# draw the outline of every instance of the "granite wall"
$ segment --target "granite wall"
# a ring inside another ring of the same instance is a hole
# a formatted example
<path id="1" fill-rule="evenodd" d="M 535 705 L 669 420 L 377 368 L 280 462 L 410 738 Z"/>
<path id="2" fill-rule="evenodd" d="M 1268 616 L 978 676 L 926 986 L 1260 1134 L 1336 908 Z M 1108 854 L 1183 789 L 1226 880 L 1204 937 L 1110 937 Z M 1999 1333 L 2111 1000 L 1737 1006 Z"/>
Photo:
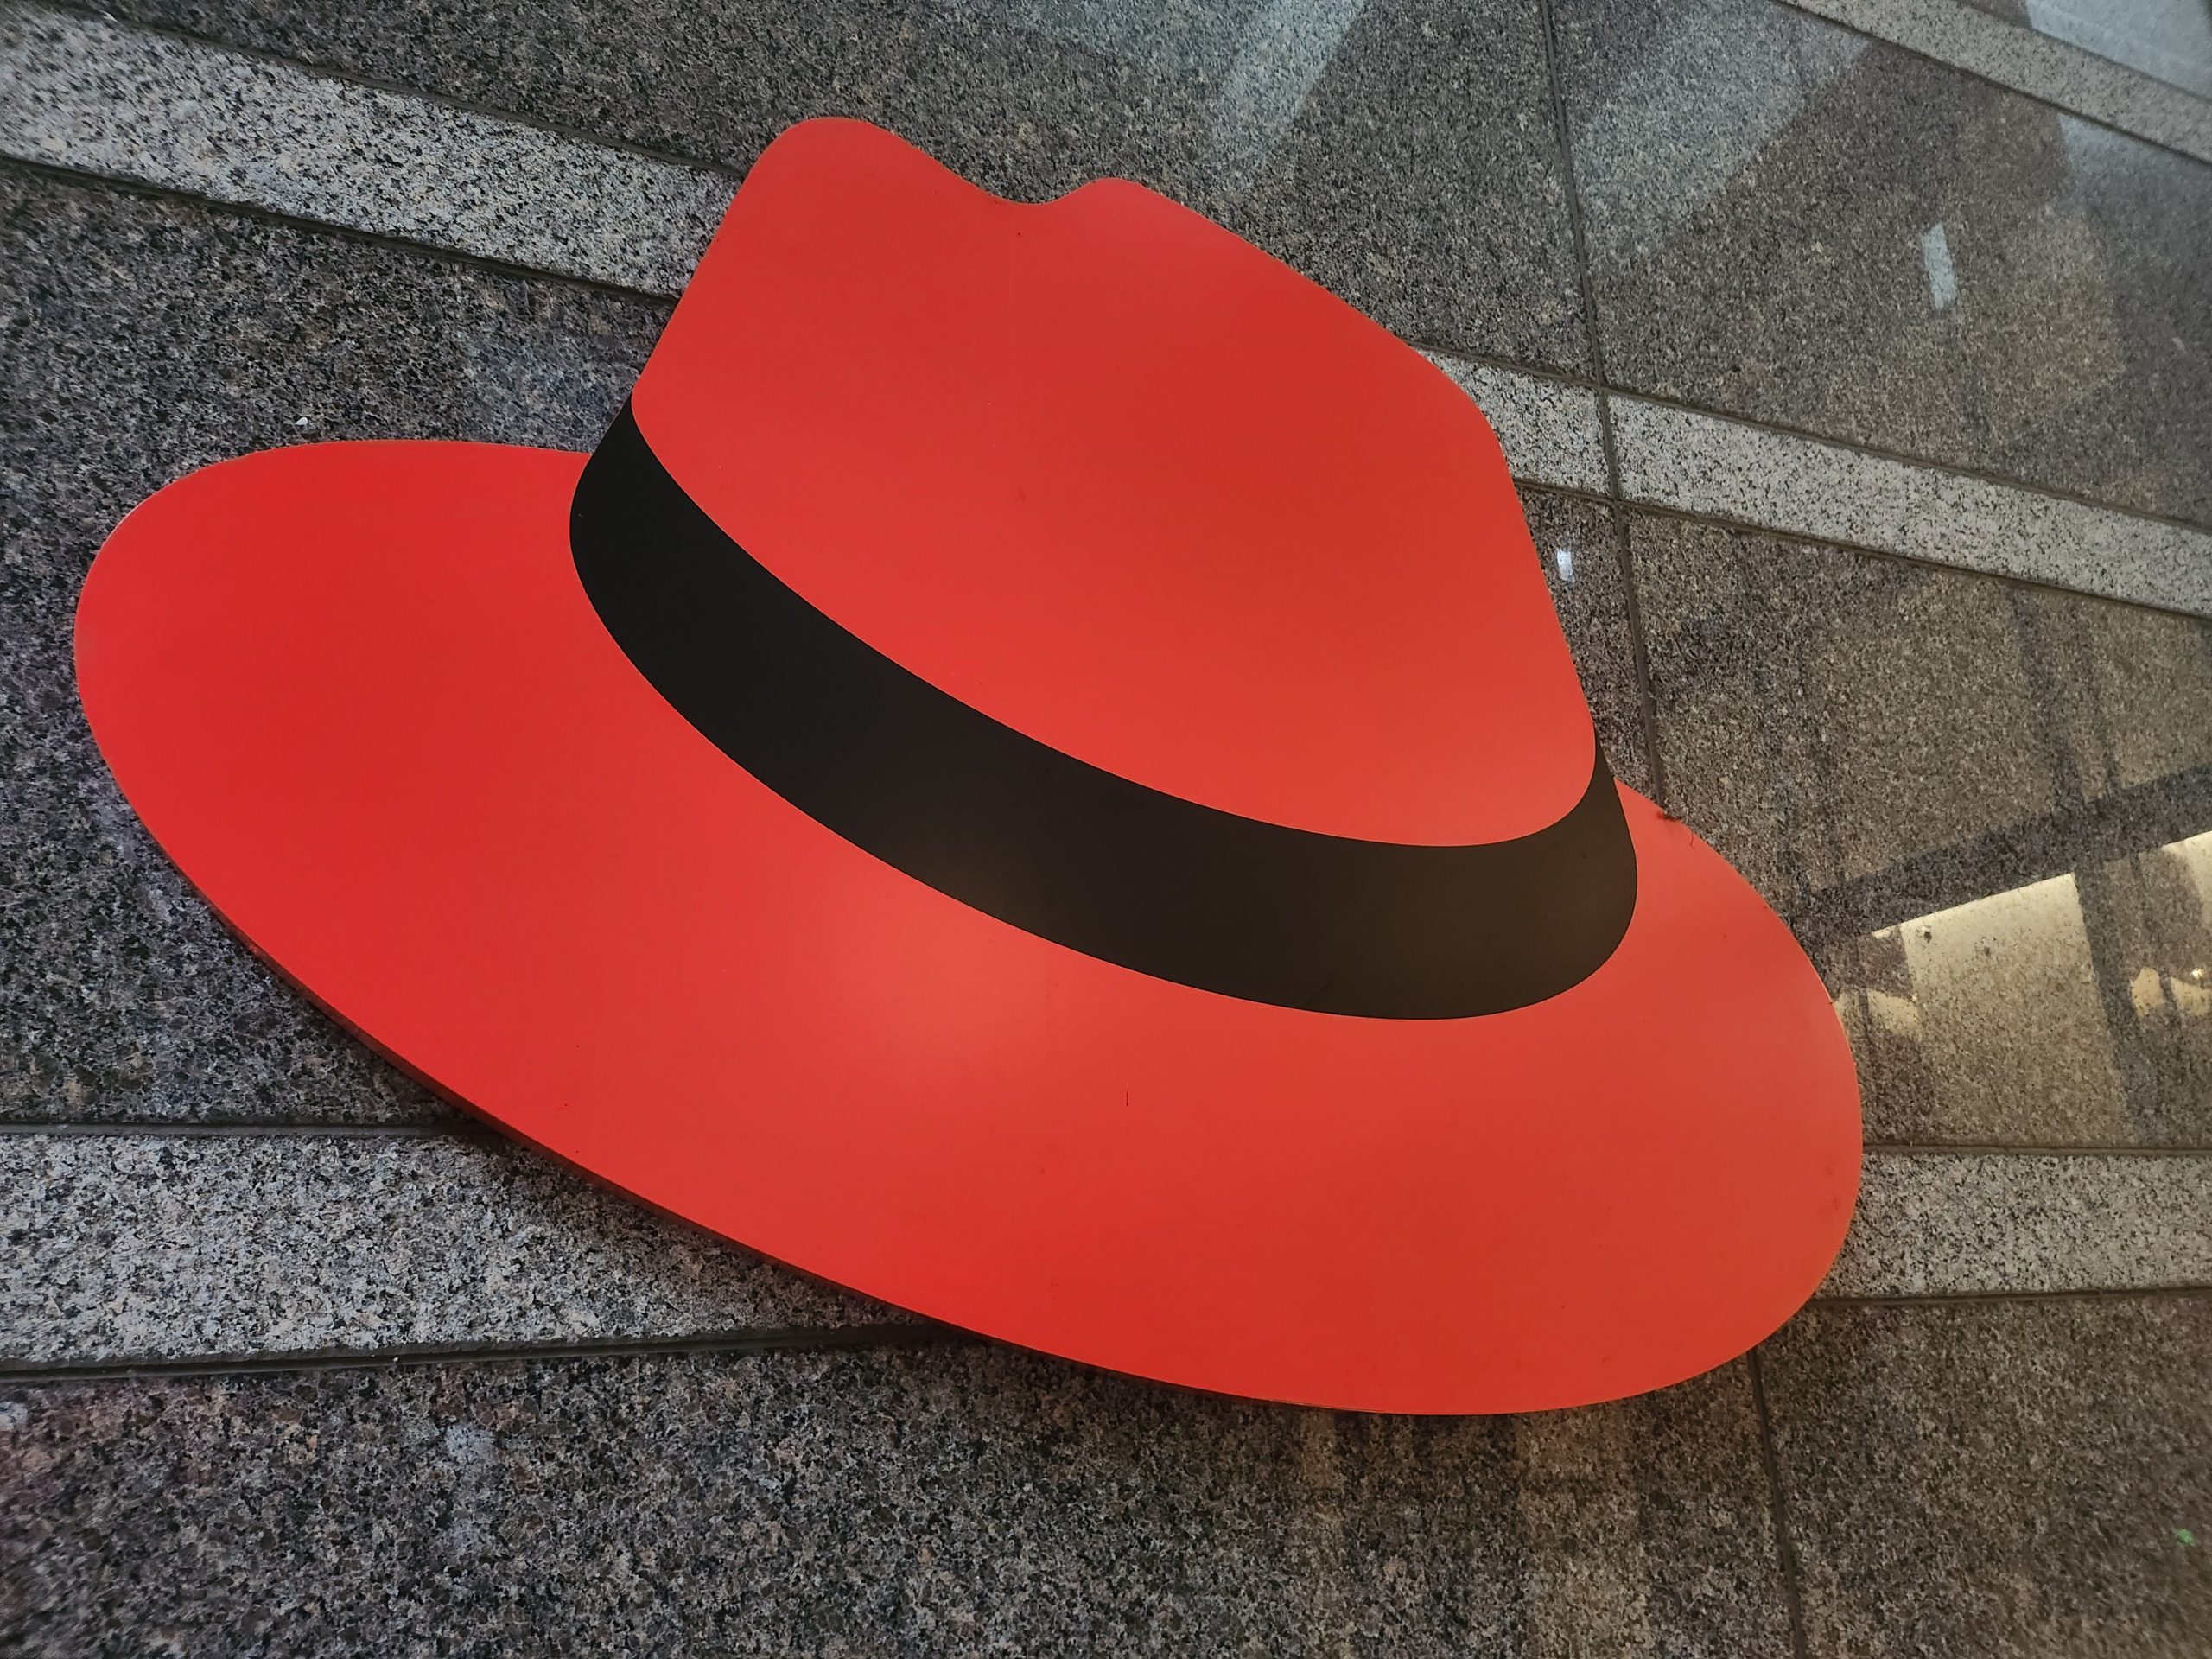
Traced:
<path id="1" fill-rule="evenodd" d="M 0 4 L 0 1650 L 41 1654 L 1240 1652 L 2186 1656 L 2212 1653 L 2212 30 L 2191 0 L 2104 7 L 2096 28 L 2018 0 L 781 0 L 704 7 L 658 0 L 111 0 L 105 11 Z M 980 1343 L 829 1290 L 629 1206 L 471 1126 L 337 1033 L 234 944 L 148 842 L 100 768 L 75 709 L 67 650 L 73 596 L 98 542 L 133 502 L 189 467 L 254 448 L 340 436 L 443 436 L 588 447 L 625 393 L 738 174 L 782 124 L 830 111 L 877 119 L 995 188 L 1036 199 L 1109 172 L 1153 182 L 1280 253 L 1434 355 L 1501 429 L 1615 768 L 1681 812 L 1766 892 L 1817 956 L 1860 1058 L 1870 1150 L 1860 1216 L 1823 1294 L 1752 1355 L 1675 1389 L 1597 1409 L 1480 1421 L 1366 1418 L 1198 1397 Z"/>

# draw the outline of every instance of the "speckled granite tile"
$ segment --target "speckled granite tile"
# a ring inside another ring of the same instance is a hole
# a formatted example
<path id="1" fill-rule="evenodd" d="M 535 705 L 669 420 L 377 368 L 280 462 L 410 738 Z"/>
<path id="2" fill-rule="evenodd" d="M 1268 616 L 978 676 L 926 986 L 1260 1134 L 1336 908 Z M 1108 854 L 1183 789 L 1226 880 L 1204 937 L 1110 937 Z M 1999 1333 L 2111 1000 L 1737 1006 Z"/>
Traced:
<path id="1" fill-rule="evenodd" d="M 1933 563 L 2030 580 L 2107 597 L 2202 615 L 2212 615 L 2212 534 L 1645 400 L 1616 396 L 1611 404 L 1623 495 L 1632 500 L 1888 551 Z"/>
<path id="2" fill-rule="evenodd" d="M 523 1149 L 441 1136 L 8 1135 L 0 1147 L 0 1365 L 76 1365 L 481 1344 L 540 1344 L 906 1322 L 912 1317 L 830 1287 L 652 1211 Z"/>
<path id="3" fill-rule="evenodd" d="M 1751 1398 L 1742 1364 L 1624 1405 L 1521 1419 L 1360 1418 L 1195 1395 L 978 1344 L 874 1351 L 476 1364 L 211 1379 L 134 1379 L 0 1389 L 11 1478 L 0 1487 L 0 1563 L 14 1589 L 10 1650 L 41 1655 L 511 1652 L 1034 1654 L 1121 1652 L 1544 1656 L 1633 1653 L 1785 1659 L 1790 1651 Z"/>
<path id="4" fill-rule="evenodd" d="M 379 1354 L 424 1346 L 688 1338 L 747 1331 L 908 1322 L 910 1316 L 829 1288 L 645 1210 L 520 1149 L 445 1138 L 307 1135 L 19 1135 L 1 1136 L 0 1364 L 82 1366 L 325 1352 Z M 1993 1291 L 2115 1289 L 2212 1281 L 2212 1158 L 1871 1154 L 1850 1239 L 1823 1295 L 1959 1294 Z"/>
<path id="5" fill-rule="evenodd" d="M 1839 1000 L 1868 1085 L 1870 1122 L 1880 1136 L 1907 1142 L 2205 1145 L 2212 1136 L 2204 1106 L 2212 1092 L 2212 837 L 2202 834 L 1930 912 L 1817 952 Z"/>
<path id="6" fill-rule="evenodd" d="M 1455 381 L 1481 408 L 1497 435 L 1516 479 L 1600 493 L 1610 492 L 1594 392 L 1588 389 L 1430 353 L 1430 360 Z"/>
<path id="7" fill-rule="evenodd" d="M 366 231 L 388 233 L 538 270 L 664 293 L 680 290 L 726 207 L 734 185 L 727 175 L 662 162 L 409 96 L 302 73 L 292 67 L 70 14 L 12 6 L 0 10 L 0 155 L 116 176 Z"/>
<path id="8" fill-rule="evenodd" d="M 1584 366 L 1580 300 L 1538 0 L 1376 0 L 1289 8 L 1251 0 L 775 0 L 735 8 L 676 8 L 658 0 L 423 7 L 405 0 L 129 0 L 122 14 L 616 139 L 741 168 L 779 130 L 811 114 L 852 114 L 888 125 L 980 182 L 1022 200 L 1054 196 L 1095 176 L 1122 175 L 1161 188 L 1268 248 L 1410 339 L 1560 369 Z"/>
<path id="9" fill-rule="evenodd" d="M 2112 4 L 2103 0 L 1961 0 L 1974 9 L 2009 23 L 2019 25 L 2212 99 L 2212 17 L 2196 0 L 2134 0 L 2134 3 Z"/>
<path id="10" fill-rule="evenodd" d="M 1899 1306 L 1814 1306 L 1765 1344 L 1760 1354 L 1811 1659 L 1853 1659 L 1870 1655 L 2065 1655 L 2069 1659 L 2193 1659 L 2212 1630 L 2212 1296 Z"/>
<path id="11" fill-rule="evenodd" d="M 1631 512 L 1630 535 L 1662 754 L 1675 805 L 1776 903 L 1816 956 L 1854 1041 L 1872 1140 L 2044 1145 L 2212 1145 L 2212 624 L 1871 555 Z"/>
<path id="12" fill-rule="evenodd" d="M 1802 9 L 2197 158 L 2212 162 L 2212 101 L 2044 33 L 2013 25 L 1961 0 L 1790 0 Z M 2212 26 L 2207 26 L 2204 41 L 2212 48 Z M 2201 90 L 2212 93 L 2212 80 Z"/>
<path id="13" fill-rule="evenodd" d="M 1520 493 L 1529 528 L 1580 677 L 1608 764 L 1618 779 L 1648 794 L 1651 786 L 1648 732 L 1626 603 L 1624 538 L 1616 511 L 1592 502 L 1525 488 Z"/>
<path id="14" fill-rule="evenodd" d="M 0 167 L 0 325 L 8 370 L 0 385 L 0 768 L 10 810 L 0 813 L 0 1114 L 16 1117 L 377 1118 L 427 1116 L 443 1109 L 307 1007 L 232 940 L 145 836 L 101 766 L 77 708 L 69 643 L 76 592 L 98 544 L 127 510 L 169 479 L 228 455 L 310 438 L 436 436 L 588 448 L 627 391 L 663 321 L 658 309 L 179 204 L 79 187 Z"/>
<path id="15" fill-rule="evenodd" d="M 1819 1294 L 1825 1296 L 1891 1296 L 2212 1287 L 2212 1157 L 2168 1155 L 2018 1155 L 1875 1153 L 1866 1158 L 1859 1203 L 1842 1252 Z"/>
<path id="16" fill-rule="evenodd" d="M 2212 291 L 2201 279 L 2202 248 L 2212 240 L 2212 173 L 2202 163 L 1769 0 L 1557 0 L 1561 66 L 1593 293 L 1607 369 L 1616 385 L 2158 514 L 2212 524 Z"/>
<path id="17" fill-rule="evenodd" d="M 0 152 L 124 176 L 355 228 L 394 233 L 474 255 L 668 294 L 679 289 L 728 196 L 727 178 L 172 39 L 48 10 L 15 9 L 0 19 Z M 1627 398 L 1616 412 L 1625 485 L 1631 497 L 2177 608 L 2212 612 L 2212 536 Z M 1489 410 L 1522 477 L 1595 492 L 1607 487 L 1593 395 L 1587 389 L 1440 357 L 1436 359 Z M 968 164 L 978 176 L 1018 194 L 1026 185 L 1023 157 L 977 145 Z"/>

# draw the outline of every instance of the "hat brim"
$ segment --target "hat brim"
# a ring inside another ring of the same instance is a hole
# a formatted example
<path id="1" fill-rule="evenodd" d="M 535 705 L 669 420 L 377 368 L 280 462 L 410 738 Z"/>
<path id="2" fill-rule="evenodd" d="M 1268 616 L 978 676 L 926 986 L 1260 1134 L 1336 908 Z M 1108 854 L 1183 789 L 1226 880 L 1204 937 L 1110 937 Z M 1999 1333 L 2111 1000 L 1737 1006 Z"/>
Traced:
<path id="1" fill-rule="evenodd" d="M 575 575 L 566 526 L 581 455 L 472 444 L 353 442 L 267 452 L 195 473 L 139 507 L 99 554 L 77 616 L 79 690 L 97 741 L 127 797 L 158 842 L 244 938 L 344 1022 L 452 1097 L 635 1196 L 813 1274 L 950 1324 L 1097 1365 L 1212 1390 L 1371 1411 L 1466 1413 L 1571 1406 L 1661 1387 L 1727 1361 L 1777 1326 L 1820 1282 L 1844 1236 L 1861 1147 L 1853 1064 L 1827 994 L 1788 930 L 1750 887 L 1685 827 L 1623 788 L 1640 872 L 1635 916 L 1618 951 L 1588 980 L 1538 1005 L 1477 1019 L 1395 1021 L 1294 1011 L 1190 988 L 1096 960 L 998 922 L 887 867 L 810 819 L 734 766 L 654 692 L 601 626 Z"/>

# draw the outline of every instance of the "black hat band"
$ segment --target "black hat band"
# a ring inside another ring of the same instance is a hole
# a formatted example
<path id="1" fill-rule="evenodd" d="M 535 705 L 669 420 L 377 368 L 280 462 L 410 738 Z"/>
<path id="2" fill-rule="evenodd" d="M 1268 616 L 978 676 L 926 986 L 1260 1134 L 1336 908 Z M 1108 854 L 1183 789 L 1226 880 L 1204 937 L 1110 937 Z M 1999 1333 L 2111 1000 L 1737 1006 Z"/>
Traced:
<path id="1" fill-rule="evenodd" d="M 808 603 L 720 530 L 660 465 L 626 405 L 582 474 L 571 509 L 571 549 L 585 592 L 615 641 L 664 699 L 730 759 L 798 810 L 883 861 L 976 909 L 1059 944 L 1148 975 L 1231 996 L 1314 1012 L 1392 1019 L 1454 1018 L 1496 1013 L 1544 1001 L 1582 981 L 1608 958 L 1627 930 L 1637 879 L 1630 835 L 1601 751 L 1580 802 L 1554 823 L 1515 840 L 1456 846 L 1373 842 L 1306 831 L 1212 809 L 1103 771 L 1012 729 L 916 677 Z"/>

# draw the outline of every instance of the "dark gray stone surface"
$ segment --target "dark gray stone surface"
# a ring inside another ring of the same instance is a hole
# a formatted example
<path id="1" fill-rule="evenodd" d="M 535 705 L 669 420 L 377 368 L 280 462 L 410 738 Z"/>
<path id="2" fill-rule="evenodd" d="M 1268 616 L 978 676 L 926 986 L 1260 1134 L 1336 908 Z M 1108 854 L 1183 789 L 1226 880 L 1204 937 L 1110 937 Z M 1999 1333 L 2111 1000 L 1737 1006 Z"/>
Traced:
<path id="1" fill-rule="evenodd" d="M 578 277 L 663 296 L 681 291 L 730 200 L 728 175 L 466 110 L 413 93 L 330 77 L 291 63 L 16 0 L 0 5 L 0 155 L 479 257 L 557 276 Z"/>
<path id="2" fill-rule="evenodd" d="M 2190 28 L 2212 58 L 2212 23 L 2199 0 L 2141 0 L 2086 6 L 2038 4 L 2031 16 L 2050 32 L 2022 27 L 2024 7 L 2009 15 L 1992 7 L 1950 0 L 1791 0 L 1801 9 L 2198 160 L 2212 162 L 2212 103 L 2072 42 L 2118 43 L 2096 24 L 2097 14 L 2148 22 L 2163 10 L 2167 22 Z"/>
<path id="3" fill-rule="evenodd" d="M 2212 1332 L 2202 1297 L 1814 1308 L 1762 1351 L 1770 1447 L 1745 1364 L 1623 1405 L 1504 1420 L 1369 1419 L 1198 1397 L 931 1331 L 783 1334 L 790 1350 L 128 1376 L 124 1362 L 322 1348 L 679 1338 L 878 1316 L 500 1150 L 427 1137 L 15 1135 L 9 1246 L 22 1263 L 11 1363 L 102 1366 L 96 1377 L 0 1380 L 0 1651 L 45 1654 L 1162 1651 L 1843 1656 L 1891 1652 L 2190 1655 L 2204 1647 Z M 1628 588 L 1619 512 L 1536 490 L 1529 524 L 1616 769 L 1650 784 L 1627 597 L 1644 609 L 1675 803 L 1769 891 L 1819 953 L 1866 1067 L 1870 1128 L 1886 1140 L 2207 1145 L 2212 1128 L 2212 658 L 2202 625 L 1967 575 L 1636 513 Z M 587 445 L 644 361 L 662 312 L 582 289 L 12 168 L 0 179 L 0 1117 L 443 1121 L 442 1110 L 258 969 L 144 840 L 92 753 L 70 689 L 68 616 L 86 561 L 119 514 L 168 477 L 240 450 L 316 437 L 429 435 Z M 1763 0 L 1558 0 L 1612 367 L 1636 386 L 2160 511 L 2209 518 L 2204 169 Z M 416 0 L 124 0 L 130 16 L 736 168 L 798 116 L 838 110 L 884 121 L 994 188 L 1035 198 L 1111 171 L 1146 179 L 1258 238 L 1421 343 L 1572 371 L 1586 367 L 1539 3 L 943 0 L 416 4 Z M 1876 1160 L 1865 1228 L 1836 1282 L 1867 1294 L 2202 1278 L 2203 1159 L 1910 1154 Z M 464 220 L 663 271 L 620 224 L 540 226 L 592 157 L 457 118 L 404 151 L 378 123 L 317 128 L 333 176 L 424 202 L 419 235 Z M 1942 557 L 2004 527 L 1948 481 L 1902 498 L 1891 474 L 1842 456 L 1884 544 Z M 1794 1643 L 1763 1452 L 1779 1453 L 1808 1645 Z M 1840 510 L 1818 467 L 1762 481 Z M 1676 445 L 1669 464 L 1704 474 L 1717 449 Z M 339 92 L 274 114 L 377 105 Z"/>
<path id="4" fill-rule="evenodd" d="M 1630 531 L 1666 770 L 1675 803 L 1791 920 L 1826 970 L 1860 1058 L 1870 1139 L 2024 1144 L 2212 1144 L 2212 624 L 1931 567 L 1636 513 Z"/>
<path id="5" fill-rule="evenodd" d="M 1810 1659 L 1872 1655 L 2068 1655 L 2069 1659 L 2193 1659 L 2212 1638 L 2212 1296 L 2188 1296 L 1900 1306 L 1815 1306 L 1760 1351 L 1789 1525 L 1798 1570 Z"/>
<path id="6" fill-rule="evenodd" d="M 1677 404 L 1612 392 L 1608 399 L 1622 496 L 1640 505 L 2072 590 L 2186 614 L 2212 617 L 2212 535 L 2188 525 L 1762 426 Z"/>
<path id="7" fill-rule="evenodd" d="M 2205 98 L 2212 99 L 2212 16 L 2193 0 L 2171 0 L 2169 3 L 2044 5 L 2031 8 L 2025 0 L 1955 0 L 2005 22 L 2024 26 Z"/>
<path id="8" fill-rule="evenodd" d="M 1626 604 L 1624 536 L 1616 511 L 1587 500 L 1523 488 L 1521 493 L 1532 538 L 1578 670 L 1609 765 L 1618 779 L 1648 794 L 1651 787 L 1646 717 Z"/>
<path id="9" fill-rule="evenodd" d="M 452 1135 L 363 1135 L 310 1131 L 264 1134 L 12 1134 L 0 1136 L 0 1192 L 8 1195 L 0 1241 L 0 1367 L 16 1369 L 470 1346 L 721 1339 L 748 1332 L 912 1323 L 913 1317 L 833 1287 L 669 1217 L 527 1148 Z"/>
<path id="10" fill-rule="evenodd" d="M 99 761 L 76 702 L 69 642 L 76 591 L 99 543 L 124 512 L 159 486 L 196 467 L 255 448 L 315 439 L 434 435 L 588 448 L 628 389 L 662 321 L 656 308 L 219 212 L 0 168 L 0 776 L 9 807 L 1 816 L 0 1115 L 61 1119 L 105 1116 L 366 1120 L 426 1116 L 442 1109 L 284 989 L 226 934 L 143 834 Z"/>
<path id="11" fill-rule="evenodd" d="M 646 1341 L 681 1346 L 788 1331 L 915 1325 L 916 1317 L 833 1288 L 629 1198 L 524 1148 L 456 1135 L 356 1135 L 325 1130 L 89 1133 L 73 1131 L 0 1135 L 0 1372 L 328 1357 Z M 1861 1296 L 2154 1287 L 2212 1281 L 2212 1157 L 1919 1153 L 1869 1155 L 1848 1239 L 1820 1294 Z"/>
<path id="12" fill-rule="evenodd" d="M 25 1654 L 836 1653 L 1282 1653 L 1579 1655 L 1639 1652 L 1781 1659 L 1790 1651 L 1751 1400 L 1743 1365 L 1625 1405 L 1516 1419 L 1366 1418 L 1229 1402 L 1105 1376 L 1002 1349 L 963 1344 L 899 1351 L 545 1362 L 48 1384 L 0 1389 L 10 1477 L 0 1488 L 0 1555 L 14 1605 L 0 1641 Z"/>
<path id="13" fill-rule="evenodd" d="M 1130 176 L 1189 203 L 1272 250 L 1415 341 L 1567 368 L 1582 363 L 1579 299 L 1537 0 L 1386 0 L 1289 9 L 1249 0 L 1163 0 L 1132 5 L 1053 0 L 959 4 L 945 0 L 779 0 L 739 7 L 679 7 L 657 0 L 423 7 L 396 0 L 134 0 L 121 14 L 672 152 L 741 168 L 782 127 L 812 114 L 852 114 L 889 126 L 981 183 L 1021 199 L 1049 198 L 1101 175 Z"/>
<path id="14" fill-rule="evenodd" d="M 1842 1251 L 1818 1294 L 1823 1297 L 1907 1296 L 2160 1288 L 2212 1284 L 2212 1156 L 1920 1151 L 1869 1154 L 1865 1161 L 1857 1205 Z"/>
<path id="15" fill-rule="evenodd" d="M 2212 384 L 2200 366 L 2212 350 L 2212 289 L 2200 280 L 2202 248 L 2212 240 L 2212 174 L 2202 164 L 1767 0 L 1558 0 L 1564 79 L 1606 367 L 1618 384 L 2153 511 L 2212 522 Z"/>

